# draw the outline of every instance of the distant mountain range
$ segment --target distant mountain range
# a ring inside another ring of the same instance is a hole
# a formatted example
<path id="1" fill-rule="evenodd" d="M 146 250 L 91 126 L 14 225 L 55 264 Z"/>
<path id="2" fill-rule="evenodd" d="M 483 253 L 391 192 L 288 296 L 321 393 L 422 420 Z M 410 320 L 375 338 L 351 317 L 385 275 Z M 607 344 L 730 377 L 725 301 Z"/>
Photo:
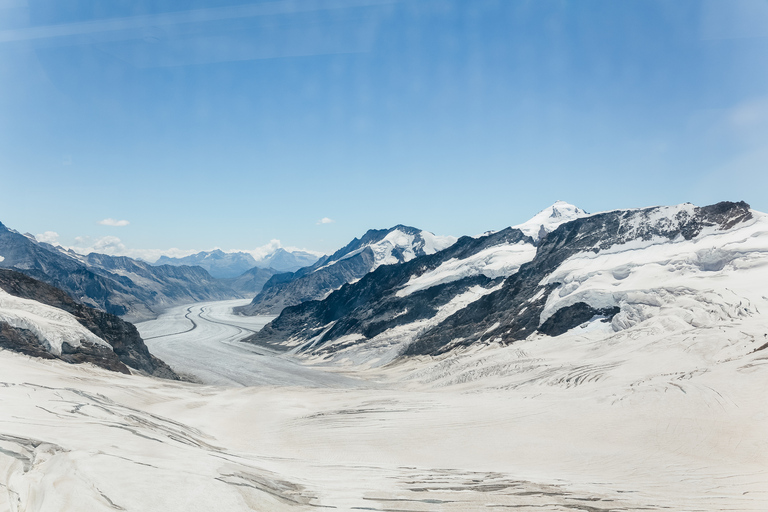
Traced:
<path id="1" fill-rule="evenodd" d="M 249 252 L 225 252 L 218 249 L 211 251 L 204 251 L 188 256 L 180 258 L 161 256 L 153 265 L 194 266 L 199 266 L 207 270 L 214 278 L 235 278 L 256 267 L 272 270 L 278 272 L 293 272 L 300 268 L 314 264 L 319 259 L 316 255 L 303 251 L 296 250 L 290 251 L 283 248 L 278 249 L 257 261 Z"/>
<path id="2" fill-rule="evenodd" d="M 451 245 L 457 240 L 453 237 L 443 237 L 408 226 L 398 225 L 389 229 L 369 230 L 360 239 L 356 238 L 348 244 L 331 255 L 322 257 L 311 266 L 304 267 L 291 274 L 279 274 L 267 281 L 262 290 L 249 305 L 237 308 L 237 312 L 245 315 L 268 314 L 276 314 L 286 307 L 298 304 L 305 301 L 323 298 L 343 285 L 357 280 L 380 266 L 402 263 L 424 255 L 432 254 Z"/>
<path id="3" fill-rule="evenodd" d="M 438 355 L 456 348 L 494 341 L 505 344 L 534 335 L 556 336 L 580 326 L 607 325 L 614 331 L 624 330 L 655 315 L 667 316 L 670 329 L 707 325 L 721 312 L 746 306 L 745 315 L 751 311 L 749 301 L 733 297 L 730 288 L 744 287 L 726 272 L 735 264 L 744 273 L 757 264 L 763 246 L 752 248 L 759 234 L 764 241 L 768 216 L 751 210 L 747 204 L 726 202 L 704 207 L 689 205 L 613 211 L 591 215 L 560 201 L 526 223 L 477 237 L 462 237 L 455 243 L 431 254 L 418 255 L 399 264 L 380 266 L 323 297 L 286 307 L 276 319 L 246 341 L 323 358 L 378 365 L 403 356 Z M 255 302 L 280 286 L 267 284 Z"/>
<path id="4" fill-rule="evenodd" d="M 184 257 L 178 258 L 165 256 L 161 256 L 153 265 L 158 266 L 164 265 L 179 266 L 198 266 L 204 268 L 212 276 L 218 278 L 233 278 L 239 276 L 248 270 L 257 266 L 257 263 L 251 254 L 244 252 L 237 252 L 227 253 L 217 249 L 212 251 L 205 251 Z"/>
<path id="5" fill-rule="evenodd" d="M 293 271 L 316 262 L 319 257 L 304 251 L 290 251 L 280 248 L 258 261 L 246 252 L 227 253 L 220 250 L 203 252 L 183 258 L 162 257 L 154 264 L 124 256 L 113 256 L 95 253 L 84 255 L 36 240 L 32 235 L 24 235 L 0 223 L 0 268 L 12 268 L 63 290 L 79 302 L 119 316 L 130 321 L 139 321 L 153 318 L 170 306 L 194 302 L 252 297 L 259 292 L 269 279 L 287 270 Z"/>
<path id="6" fill-rule="evenodd" d="M 23 235 L 0 224 L 0 267 L 11 268 L 63 290 L 80 303 L 97 308 L 131 321 L 153 318 L 162 310 L 173 305 L 208 300 L 221 300 L 242 297 L 229 284 L 214 278 L 202 268 L 195 266 L 154 266 L 145 262 L 121 256 L 111 256 L 93 253 L 85 256 L 37 241 L 31 236 Z"/>

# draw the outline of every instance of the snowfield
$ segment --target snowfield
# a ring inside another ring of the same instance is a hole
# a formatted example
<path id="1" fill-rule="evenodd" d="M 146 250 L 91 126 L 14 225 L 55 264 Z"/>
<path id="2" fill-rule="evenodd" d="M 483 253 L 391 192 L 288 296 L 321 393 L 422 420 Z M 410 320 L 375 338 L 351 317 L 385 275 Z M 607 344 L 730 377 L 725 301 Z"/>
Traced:
<path id="1" fill-rule="evenodd" d="M 0 397 L 3 414 L 0 424 L 0 511 L 105 511 L 314 510 L 319 506 L 347 510 L 466 511 L 511 508 L 518 510 L 653 510 L 764 511 L 768 505 L 768 417 L 765 390 L 768 385 L 768 355 L 738 335 L 744 324 L 698 336 L 631 336 L 624 331 L 604 345 L 596 329 L 552 339 L 534 339 L 515 346 L 470 351 L 437 362 L 414 361 L 366 375 L 379 383 L 377 389 L 268 386 L 230 388 L 171 382 L 144 377 L 117 375 L 97 368 L 36 360 L 0 351 Z M 402 376 L 410 376 L 405 385 L 392 382 Z"/>
<path id="2" fill-rule="evenodd" d="M 394 358 L 419 332 L 494 291 L 478 286 L 456 296 L 434 318 L 390 329 L 362 343 L 359 338 L 333 340 L 341 349 L 326 357 L 302 355 L 297 349 L 280 352 L 238 342 L 272 318 L 234 316 L 231 309 L 248 301 L 207 302 L 173 309 L 156 320 L 137 325 L 151 351 L 197 383 L 168 381 L 0 352 L 0 512 L 281 510 L 464 511 L 508 510 L 565 512 L 684 511 L 768 511 L 768 216 L 754 211 L 752 219 L 724 232 L 708 229 L 690 240 L 652 240 L 614 245 L 609 249 L 575 254 L 561 263 L 541 284 L 553 284 L 540 321 L 562 308 L 582 301 L 596 308 L 619 306 L 620 310 L 610 321 L 598 316 L 556 337 L 535 334 L 504 347 L 495 339 L 434 357 Z M 468 272 L 512 272 L 529 255 L 515 246 L 504 246 L 457 267 L 454 260 L 409 282 L 401 291 L 414 291 Z M 0 314 L 24 310 L 43 326 L 66 321 L 0 295 Z"/>
<path id="3" fill-rule="evenodd" d="M 462 259 L 454 258 L 442 264 L 437 268 L 421 275 L 410 279 L 402 289 L 397 292 L 397 296 L 403 297 L 418 291 L 442 284 L 477 275 L 484 275 L 489 278 L 506 277 L 516 272 L 522 264 L 532 260 L 536 253 L 536 247 L 528 243 L 521 242 L 514 244 L 503 244 L 491 247 L 469 257 Z"/>

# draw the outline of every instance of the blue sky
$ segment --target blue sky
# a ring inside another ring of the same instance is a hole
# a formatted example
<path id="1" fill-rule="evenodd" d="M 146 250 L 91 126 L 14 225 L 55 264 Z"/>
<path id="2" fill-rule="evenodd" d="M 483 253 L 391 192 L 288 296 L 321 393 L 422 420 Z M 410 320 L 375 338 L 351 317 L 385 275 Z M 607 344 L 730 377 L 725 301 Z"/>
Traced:
<path id="1" fill-rule="evenodd" d="M 521 222 L 560 198 L 590 211 L 687 202 L 707 204 L 721 200 L 746 200 L 756 209 L 768 212 L 768 0 L 583 1 L 311 0 L 260 2 L 228 1 L 0 0 L 0 222 L 30 233 L 57 232 L 59 243 L 136 254 L 145 249 L 252 249 L 278 238 L 284 245 L 330 252 L 367 230 L 404 223 L 442 234 L 475 234 Z M 123 226 L 98 223 L 107 219 L 129 221 Z"/>

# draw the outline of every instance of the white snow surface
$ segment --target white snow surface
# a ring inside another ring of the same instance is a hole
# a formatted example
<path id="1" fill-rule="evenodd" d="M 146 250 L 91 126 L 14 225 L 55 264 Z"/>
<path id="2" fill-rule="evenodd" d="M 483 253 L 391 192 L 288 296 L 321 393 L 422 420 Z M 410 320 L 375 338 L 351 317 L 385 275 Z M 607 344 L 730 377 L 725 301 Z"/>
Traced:
<path id="1" fill-rule="evenodd" d="M 584 302 L 595 308 L 620 306 L 621 312 L 612 319 L 612 329 L 618 331 L 649 321 L 659 329 L 670 331 L 714 326 L 722 322 L 759 314 L 757 306 L 766 294 L 765 285 L 768 281 L 768 215 L 753 211 L 753 219 L 726 231 L 709 228 L 693 239 L 635 241 L 596 252 L 583 252 L 569 258 L 540 284 L 561 283 L 550 295 L 540 319 L 542 323 L 558 310 L 578 302 Z"/>
<path id="2" fill-rule="evenodd" d="M 761 512 L 768 509 L 768 398 L 768 353 L 754 350 L 763 343 L 768 322 L 763 314 L 688 332 L 660 333 L 640 323 L 617 334 L 599 322 L 554 338 L 539 336 L 508 346 L 473 347 L 436 358 L 413 358 L 403 363 L 345 373 L 371 383 L 369 387 L 281 385 L 242 387 L 200 385 L 118 374 L 87 365 L 68 365 L 0 351 L 0 511 L 141 511 L 307 511 L 329 506 L 339 510 L 390 510 L 467 512 L 502 509 L 560 512 L 566 510 L 686 510 Z M 346 371 L 320 366 L 316 370 L 341 375 Z M 758 305 L 768 311 L 768 299 Z M 211 356 L 203 352 L 201 365 Z"/>
<path id="3" fill-rule="evenodd" d="M 426 254 L 432 254 L 447 248 L 455 243 L 459 238 L 452 236 L 439 236 L 427 231 L 421 231 L 421 236 L 424 240 L 424 245 L 423 249 Z"/>
<path id="4" fill-rule="evenodd" d="M 562 224 L 579 218 L 588 216 L 587 212 L 575 206 L 564 201 L 556 201 L 553 205 L 543 210 L 527 221 L 511 227 L 521 230 L 526 235 L 531 237 L 536 241 L 540 240 L 545 234 L 552 231 Z"/>
<path id="5" fill-rule="evenodd" d="M 487 248 L 469 257 L 462 259 L 453 258 L 443 263 L 435 269 L 413 277 L 397 292 L 397 296 L 402 297 L 438 285 L 481 274 L 490 278 L 507 277 L 517 272 L 521 265 L 532 260 L 536 253 L 536 247 L 526 242 L 520 242 L 513 244 L 502 244 Z"/>
<path id="6" fill-rule="evenodd" d="M 230 303 L 192 305 L 139 327 L 157 350 L 161 345 L 201 379 L 224 372 L 219 385 L 176 382 L 0 352 L 0 512 L 185 511 L 230 511 L 389 510 L 466 512 L 496 510 L 572 511 L 642 510 L 763 512 L 768 509 L 768 312 L 768 223 L 765 215 L 753 211 L 755 219 L 726 232 L 709 231 L 690 241 L 634 243 L 568 259 L 550 278 L 564 284 L 548 298 L 547 312 L 582 298 L 595 306 L 620 304 L 619 326 L 594 319 L 558 337 L 535 335 L 507 346 L 492 343 L 455 350 L 436 358 L 417 357 L 380 366 L 352 364 L 356 351 L 345 347 L 349 360 L 300 361 L 264 350 L 252 356 L 235 341 L 265 319 L 233 318 Z M 263 382 L 246 388 L 235 381 L 249 370 Z M 382 338 L 381 356 L 393 345 Z"/>
<path id="7" fill-rule="evenodd" d="M 289 386 L 298 385 L 313 387 L 344 386 L 361 386 L 360 381 L 325 372 L 303 365 L 295 359 L 266 348 L 238 341 L 257 331 L 274 318 L 274 316 L 239 316 L 232 313 L 233 307 L 245 305 L 249 300 L 234 300 L 207 302 L 171 308 L 157 319 L 135 324 L 152 354 L 158 356 L 179 373 L 206 384 L 232 386 L 277 385 Z"/>
<path id="8" fill-rule="evenodd" d="M 74 316 L 67 312 L 32 300 L 16 297 L 0 289 L 0 322 L 4 322 L 16 328 L 25 329 L 33 332 L 49 352 L 56 355 L 61 355 L 62 344 L 66 342 L 73 347 L 79 347 L 83 341 L 95 344 L 105 346 L 111 349 L 110 345 L 81 325 Z"/>

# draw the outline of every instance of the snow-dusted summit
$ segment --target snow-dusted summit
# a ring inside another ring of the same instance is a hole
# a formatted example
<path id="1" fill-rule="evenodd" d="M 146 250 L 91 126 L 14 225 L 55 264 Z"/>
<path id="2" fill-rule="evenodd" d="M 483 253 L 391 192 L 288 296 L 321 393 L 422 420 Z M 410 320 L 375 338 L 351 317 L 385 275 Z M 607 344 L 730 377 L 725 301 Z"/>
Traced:
<path id="1" fill-rule="evenodd" d="M 589 215 L 585 211 L 575 206 L 564 201 L 558 200 L 554 204 L 538 213 L 533 217 L 524 223 L 513 226 L 512 227 L 520 230 L 526 235 L 537 241 L 544 237 L 548 233 L 553 231 L 562 224 Z"/>

